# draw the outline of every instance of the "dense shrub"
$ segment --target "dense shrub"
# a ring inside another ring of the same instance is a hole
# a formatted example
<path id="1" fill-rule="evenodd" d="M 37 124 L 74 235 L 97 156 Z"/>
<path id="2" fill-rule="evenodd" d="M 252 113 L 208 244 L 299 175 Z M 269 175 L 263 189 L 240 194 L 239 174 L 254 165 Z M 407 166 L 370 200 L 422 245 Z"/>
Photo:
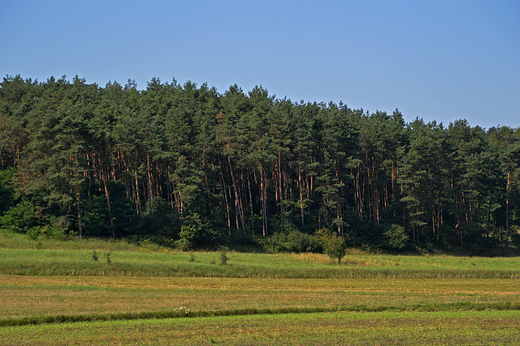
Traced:
<path id="1" fill-rule="evenodd" d="M 38 225 L 38 215 L 35 206 L 29 202 L 24 201 L 8 209 L 1 218 L 0 216 L 0 226 L 10 231 L 18 233 L 25 233 L 30 232 L 32 228 Z"/>
<path id="2" fill-rule="evenodd" d="M 346 242 L 344 238 L 336 234 L 326 234 L 322 236 L 324 253 L 328 255 L 331 259 L 333 261 L 337 260 L 338 264 L 340 263 L 342 258 L 346 255 Z"/>
<path id="3" fill-rule="evenodd" d="M 279 252 L 293 252 L 297 253 L 308 252 L 313 252 L 317 253 L 322 252 L 322 241 L 319 236 L 303 233 L 296 230 L 288 232 L 278 232 L 267 238 L 263 238 L 259 239 L 259 243 L 266 251 L 278 253 Z"/>
<path id="4" fill-rule="evenodd" d="M 407 235 L 404 227 L 396 224 L 391 224 L 388 228 L 384 233 L 385 241 L 385 247 L 390 247 L 388 248 L 399 250 L 405 248 L 409 240 L 409 236 Z"/>

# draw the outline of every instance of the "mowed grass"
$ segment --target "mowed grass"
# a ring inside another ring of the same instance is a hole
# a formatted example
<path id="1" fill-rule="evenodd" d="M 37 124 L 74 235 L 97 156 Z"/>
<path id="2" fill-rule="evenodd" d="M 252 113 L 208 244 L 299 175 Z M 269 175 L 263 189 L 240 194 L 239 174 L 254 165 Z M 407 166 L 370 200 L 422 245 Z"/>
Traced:
<path id="1" fill-rule="evenodd" d="M 442 313 L 422 312 L 393 312 L 365 313 L 355 312 L 238 316 L 174 319 L 52 324 L 5 328 L 0 328 L 0 344 L 5 345 L 111 345 L 115 344 L 134 345 L 208 345 L 212 344 L 233 345 L 369 345 L 415 345 L 419 344 L 436 345 L 514 345 L 520 343 L 520 314 L 516 311 L 455 311 Z"/>
<path id="2" fill-rule="evenodd" d="M 516 279 L 328 279 L 276 279 L 254 278 L 220 278 L 96 277 L 48 277 L 0 276 L 0 310 L 2 314 L 0 321 L 40 316 L 105 314 L 159 312 L 170 312 L 183 306 L 193 312 L 202 311 L 255 309 L 281 309 L 285 308 L 302 309 L 384 310 L 393 309 L 445 309 L 457 308 L 464 304 L 470 308 L 496 308 L 497 304 L 508 304 L 509 308 L 520 309 L 520 280 Z"/>
<path id="3" fill-rule="evenodd" d="M 517 257 L 485 258 L 446 256 L 390 256 L 351 250 L 340 265 L 332 263 L 327 256 L 320 254 L 278 254 L 229 252 L 227 265 L 219 265 L 221 253 L 212 251 L 185 253 L 148 244 L 141 246 L 126 243 L 95 240 L 61 242 L 45 239 L 34 242 L 18 236 L 0 233 L 0 345 L 33 345 L 148 344 L 152 345 L 191 344 L 263 345 L 306 344 L 432 344 L 520 344 L 518 326 L 520 316 L 520 261 Z"/>

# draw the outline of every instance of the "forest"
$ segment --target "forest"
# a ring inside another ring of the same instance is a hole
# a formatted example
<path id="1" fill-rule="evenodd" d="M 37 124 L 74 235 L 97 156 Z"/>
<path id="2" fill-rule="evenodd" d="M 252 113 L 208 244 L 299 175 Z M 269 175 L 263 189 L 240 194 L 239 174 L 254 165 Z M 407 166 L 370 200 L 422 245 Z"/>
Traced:
<path id="1" fill-rule="evenodd" d="M 154 77 L 142 91 L 131 79 L 124 86 L 114 81 L 101 87 L 76 76 L 71 80 L 50 78 L 43 83 L 18 76 L 5 76 L 0 86 L 0 226 L 3 230 L 25 234 L 29 237 L 126 239 L 138 242 L 151 242 L 183 249 L 208 249 L 224 245 L 256 245 L 275 251 L 322 251 L 315 235 L 327 232 L 342 237 L 348 246 L 385 251 L 404 251 L 414 249 L 466 250 L 479 255 L 489 254 L 494 250 L 520 248 L 520 128 L 501 126 L 484 129 L 461 119 L 445 125 L 420 119 L 407 123 L 397 108 L 392 114 L 352 109 L 345 104 L 307 102 L 276 98 L 260 85 L 247 93 L 235 84 L 222 94 L 204 84 L 163 82 Z"/>

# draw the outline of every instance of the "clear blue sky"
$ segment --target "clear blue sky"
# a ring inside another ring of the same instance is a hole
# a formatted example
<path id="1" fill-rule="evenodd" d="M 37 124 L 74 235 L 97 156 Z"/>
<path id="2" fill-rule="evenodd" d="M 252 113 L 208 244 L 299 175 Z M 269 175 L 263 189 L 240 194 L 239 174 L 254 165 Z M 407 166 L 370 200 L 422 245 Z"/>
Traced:
<path id="1" fill-rule="evenodd" d="M 206 82 L 223 94 L 234 83 L 246 91 L 260 84 L 278 98 L 287 97 L 294 101 L 343 102 L 351 107 L 391 112 L 398 108 L 409 122 L 417 117 L 446 124 L 463 117 L 473 126 L 490 127 L 500 125 L 520 127 L 520 1 L 516 0 L 357 1 L 246 1 L 109 1 L 58 1 L 0 0 L 0 76 L 15 75 L 45 81 L 51 76 L 72 78 L 76 75 L 104 87 L 109 80 L 123 84 L 134 78 L 140 90 L 155 76 L 168 83 L 174 78 L 180 83 L 190 80 L 199 85 Z"/>

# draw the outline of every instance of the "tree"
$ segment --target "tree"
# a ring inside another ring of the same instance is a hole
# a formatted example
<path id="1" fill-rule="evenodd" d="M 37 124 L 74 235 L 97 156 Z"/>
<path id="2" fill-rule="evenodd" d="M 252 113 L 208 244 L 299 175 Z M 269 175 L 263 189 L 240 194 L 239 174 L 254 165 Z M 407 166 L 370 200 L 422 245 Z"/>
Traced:
<path id="1" fill-rule="evenodd" d="M 324 252 L 326 254 L 330 257 L 333 263 L 336 259 L 339 265 L 346 254 L 346 243 L 343 237 L 336 234 L 330 234 L 327 232 L 326 234 L 322 235 L 322 237 Z"/>
<path id="2" fill-rule="evenodd" d="M 82 186 L 85 182 L 88 169 L 85 153 L 89 151 L 86 146 L 89 140 L 85 122 L 81 118 L 81 110 L 68 98 L 52 109 L 46 111 L 39 127 L 31 137 L 31 141 L 25 147 L 15 181 L 19 192 L 28 195 L 44 192 L 43 201 L 47 208 L 58 207 L 68 216 L 73 216 L 69 213 L 71 208 L 76 209 L 76 216 L 78 220 L 80 239 L 82 235 L 82 219 L 81 202 Z"/>

